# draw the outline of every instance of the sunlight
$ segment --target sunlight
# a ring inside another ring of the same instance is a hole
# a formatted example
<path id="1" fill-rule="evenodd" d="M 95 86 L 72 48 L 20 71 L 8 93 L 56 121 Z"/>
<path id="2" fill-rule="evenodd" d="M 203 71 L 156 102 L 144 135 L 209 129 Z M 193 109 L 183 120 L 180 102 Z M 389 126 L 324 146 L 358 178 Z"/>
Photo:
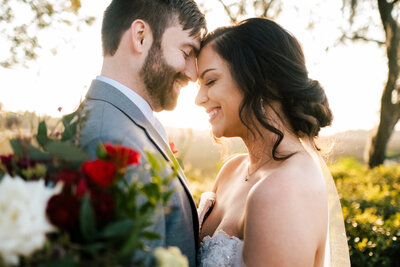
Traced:
<path id="1" fill-rule="evenodd" d="M 322 5 L 318 4 L 315 8 L 319 15 L 317 23 L 311 31 L 308 27 L 310 13 L 306 13 L 316 1 L 311 1 L 310 8 L 305 8 L 300 10 L 296 9 L 296 4 L 285 3 L 285 7 L 277 21 L 296 36 L 303 46 L 311 78 L 319 80 L 325 89 L 335 118 L 332 127 L 323 130 L 322 134 L 330 134 L 351 129 L 371 129 L 378 123 L 379 113 L 380 95 L 386 78 L 386 63 L 384 52 L 373 45 L 360 44 L 354 43 L 348 46 L 332 46 L 338 35 L 338 25 L 342 23 L 340 19 L 341 15 L 340 4 L 335 1 L 329 1 Z M 0 100 L 5 110 L 16 111 L 34 111 L 40 114 L 47 114 L 53 116 L 59 116 L 57 107 L 63 107 L 62 115 L 73 111 L 85 94 L 92 80 L 99 74 L 102 65 L 100 34 L 102 12 L 110 1 L 105 0 L 93 2 L 89 1 L 83 2 L 82 11 L 98 17 L 94 25 L 79 32 L 70 31 L 65 35 L 67 40 L 73 40 L 73 44 L 64 44 L 58 45 L 58 54 L 54 55 L 47 51 L 42 54 L 34 65 L 28 69 L 19 68 L 11 69 L 0 68 L 2 83 L 0 90 Z M 177 108 L 170 112 L 162 112 L 157 115 L 166 127 L 190 128 L 200 130 L 209 129 L 208 117 L 204 110 L 194 104 L 197 89 L 193 83 L 181 91 Z M 208 12 L 206 17 L 210 31 L 220 26 L 229 25 L 229 20 L 221 6 L 216 1 L 211 6 L 207 3 Z M 51 43 L 58 43 L 53 38 L 64 38 L 60 32 L 50 33 L 45 34 Z"/>

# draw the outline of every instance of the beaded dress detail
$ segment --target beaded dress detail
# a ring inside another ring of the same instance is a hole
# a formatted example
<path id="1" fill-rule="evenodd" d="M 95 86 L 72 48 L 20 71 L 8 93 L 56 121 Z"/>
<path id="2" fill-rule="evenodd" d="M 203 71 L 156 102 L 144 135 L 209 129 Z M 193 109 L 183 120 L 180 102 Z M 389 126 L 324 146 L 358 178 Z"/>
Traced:
<path id="1" fill-rule="evenodd" d="M 198 257 L 199 259 L 200 267 L 225 267 L 229 266 L 238 267 L 244 266 L 242 258 L 242 251 L 243 241 L 236 237 L 230 236 L 220 229 L 212 237 L 208 236 L 204 237 L 201 243 Z M 214 205 L 216 198 L 215 192 L 204 192 L 201 196 L 198 212 L 199 216 L 200 230 L 207 213 Z"/>

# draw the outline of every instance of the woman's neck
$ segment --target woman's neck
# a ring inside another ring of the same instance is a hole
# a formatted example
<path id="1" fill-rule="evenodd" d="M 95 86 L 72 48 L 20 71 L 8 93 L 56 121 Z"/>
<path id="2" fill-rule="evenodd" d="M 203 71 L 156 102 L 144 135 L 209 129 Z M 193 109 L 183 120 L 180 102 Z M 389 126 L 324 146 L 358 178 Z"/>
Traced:
<path id="1" fill-rule="evenodd" d="M 245 144 L 248 151 L 250 163 L 250 169 L 256 169 L 261 165 L 274 164 L 276 160 L 272 160 L 273 158 L 272 151 L 277 139 L 277 135 L 271 132 L 264 128 L 262 128 L 259 133 L 255 131 L 256 136 L 254 136 L 249 132 L 245 138 L 242 138 Z M 284 135 L 282 140 L 276 150 L 275 155 L 279 157 L 280 156 L 284 156 L 304 150 L 304 148 L 299 138 L 294 134 L 287 130 L 283 129 L 279 129 Z"/>

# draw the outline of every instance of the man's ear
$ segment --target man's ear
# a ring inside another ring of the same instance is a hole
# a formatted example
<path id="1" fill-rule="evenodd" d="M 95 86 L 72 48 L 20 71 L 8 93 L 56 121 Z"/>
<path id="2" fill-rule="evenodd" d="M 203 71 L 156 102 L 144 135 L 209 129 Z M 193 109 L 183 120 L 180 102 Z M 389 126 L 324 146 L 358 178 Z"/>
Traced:
<path id="1" fill-rule="evenodd" d="M 131 33 L 131 38 L 133 49 L 134 49 L 139 53 L 143 53 L 150 44 L 151 44 L 152 40 L 152 33 L 150 27 L 145 21 L 138 19 L 134 21 L 133 21 L 130 27 Z"/>

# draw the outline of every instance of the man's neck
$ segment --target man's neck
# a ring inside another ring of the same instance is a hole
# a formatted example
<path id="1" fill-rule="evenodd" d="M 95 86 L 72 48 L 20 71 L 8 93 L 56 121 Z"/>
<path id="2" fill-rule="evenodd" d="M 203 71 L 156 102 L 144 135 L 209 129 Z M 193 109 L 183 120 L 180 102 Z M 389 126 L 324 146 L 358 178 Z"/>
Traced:
<path id="1" fill-rule="evenodd" d="M 141 80 L 138 69 L 130 67 L 125 64 L 121 64 L 121 61 L 116 58 L 112 57 L 105 57 L 103 63 L 102 69 L 100 75 L 109 78 L 118 82 L 127 87 L 139 95 L 151 106 L 150 98 L 145 88 L 144 84 Z"/>

